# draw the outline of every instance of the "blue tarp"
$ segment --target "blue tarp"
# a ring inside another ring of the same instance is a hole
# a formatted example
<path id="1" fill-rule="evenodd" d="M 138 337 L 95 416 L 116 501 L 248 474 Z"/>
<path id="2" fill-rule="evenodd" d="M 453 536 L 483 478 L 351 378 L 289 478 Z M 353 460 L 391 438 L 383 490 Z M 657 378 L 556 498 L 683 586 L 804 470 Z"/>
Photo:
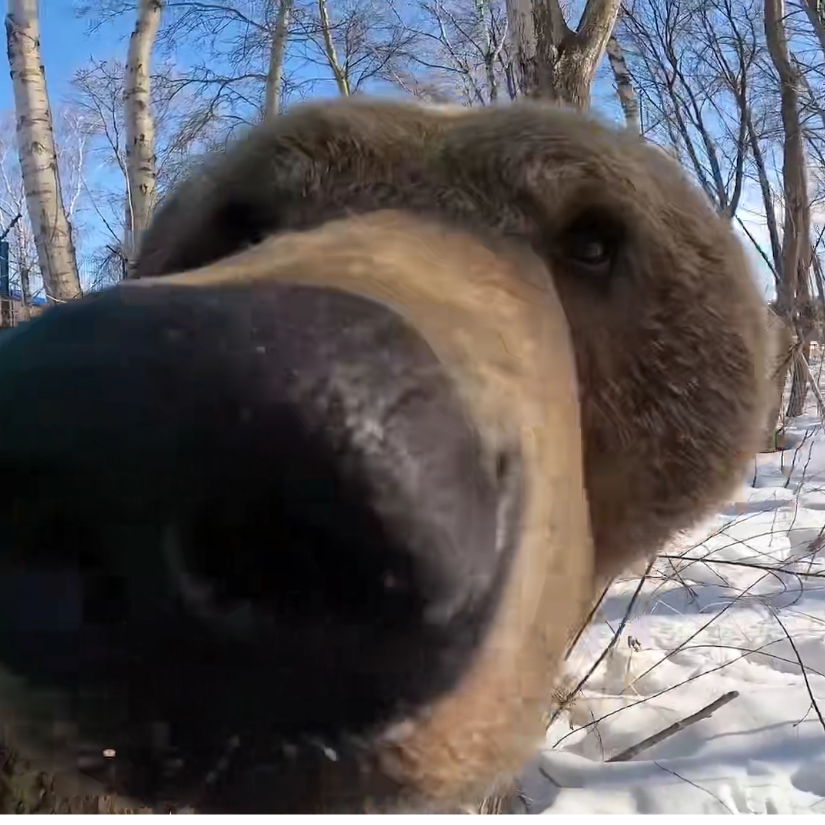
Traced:
<path id="1" fill-rule="evenodd" d="M 30 300 L 30 305 L 37 306 L 42 306 L 47 304 L 47 299 L 42 296 L 36 296 Z M 9 295 L 11 299 L 22 303 L 22 291 L 11 289 Z"/>

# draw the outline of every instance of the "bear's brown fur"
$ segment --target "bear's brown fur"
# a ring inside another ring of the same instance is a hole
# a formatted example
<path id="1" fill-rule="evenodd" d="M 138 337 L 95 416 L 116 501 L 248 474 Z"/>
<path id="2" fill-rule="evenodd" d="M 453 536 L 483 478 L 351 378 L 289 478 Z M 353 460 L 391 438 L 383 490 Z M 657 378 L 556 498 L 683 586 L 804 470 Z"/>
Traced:
<path id="1" fill-rule="evenodd" d="M 402 316 L 427 342 L 453 380 L 485 445 L 517 443 L 522 460 L 523 501 L 517 549 L 494 621 L 479 643 L 472 664 L 453 688 L 374 733 L 341 731 L 342 752 L 322 758 L 287 742 L 270 785 L 269 811 L 444 810 L 471 803 L 517 769 L 541 739 L 541 711 L 551 696 L 566 643 L 583 618 L 597 583 L 658 549 L 673 532 L 688 527 L 729 493 L 759 442 L 764 416 L 764 311 L 736 236 L 668 156 L 580 114 L 529 101 L 501 109 L 462 110 L 355 99 L 303 106 L 254 130 L 183 183 L 163 205 L 143 241 L 134 281 L 119 288 L 123 296 L 186 289 L 213 296 L 221 286 L 254 294 L 275 283 L 332 288 L 378 301 Z M 241 795 L 205 807 L 239 809 L 249 802 Z"/>
<path id="2" fill-rule="evenodd" d="M 268 235 L 318 226 L 332 217 L 396 208 L 471 230 L 484 239 L 507 237 L 533 249 L 545 263 L 559 293 L 574 340 L 583 420 L 586 479 L 600 578 L 609 578 L 633 559 L 655 551 L 672 532 L 688 527 L 739 480 L 745 458 L 760 446 L 753 411 L 762 408 L 765 312 L 741 247 L 728 222 L 713 211 L 703 195 L 664 153 L 578 113 L 531 103 L 493 109 L 455 109 L 357 100 L 297 107 L 287 116 L 262 125 L 173 193 L 146 236 L 136 275 L 143 278 L 204 266 Z M 614 237 L 618 254 L 610 278 L 592 277 L 565 259 L 565 232 L 578 221 Z"/>

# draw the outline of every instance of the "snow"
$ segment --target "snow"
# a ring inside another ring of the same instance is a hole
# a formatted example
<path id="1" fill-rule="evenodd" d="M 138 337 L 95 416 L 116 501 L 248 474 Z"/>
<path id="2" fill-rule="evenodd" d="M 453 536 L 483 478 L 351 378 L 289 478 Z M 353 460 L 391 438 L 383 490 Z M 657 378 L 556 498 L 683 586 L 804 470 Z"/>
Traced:
<path id="1" fill-rule="evenodd" d="M 528 812 L 555 814 L 825 813 L 825 719 L 825 648 L 825 432 L 811 394 L 804 415 L 786 424 L 786 450 L 756 457 L 735 499 L 691 533 L 677 538 L 657 559 L 644 581 L 617 643 L 567 708 L 550 724 L 545 745 L 522 771 L 521 786 Z M 574 687 L 604 652 L 628 609 L 642 578 L 641 570 L 611 586 L 593 621 L 568 660 L 567 688 Z M 739 694 L 715 712 L 623 762 L 605 763 L 609 758 L 698 711 L 733 690 Z M 812 359 L 812 369 L 825 388 L 825 372 L 820 358 Z"/>

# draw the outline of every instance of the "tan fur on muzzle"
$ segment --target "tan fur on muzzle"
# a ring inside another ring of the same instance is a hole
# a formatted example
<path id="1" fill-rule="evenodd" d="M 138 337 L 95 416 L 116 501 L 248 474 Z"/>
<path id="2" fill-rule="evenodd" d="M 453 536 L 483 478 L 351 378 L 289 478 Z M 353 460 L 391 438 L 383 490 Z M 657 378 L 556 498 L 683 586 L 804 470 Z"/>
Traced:
<path id="1" fill-rule="evenodd" d="M 388 211 L 328 223 L 317 229 L 273 237 L 258 246 L 204 268 L 181 274 L 132 282 L 124 288 L 149 289 L 165 283 L 195 288 L 219 284 L 244 284 L 251 290 L 265 280 L 335 288 L 382 302 L 409 320 L 435 351 L 452 376 L 482 437 L 491 445 L 515 436 L 521 445 L 526 494 L 517 558 L 495 626 L 460 688 L 396 729 L 375 754 L 377 770 L 406 789 L 403 795 L 427 800 L 429 804 L 458 804 L 478 798 L 497 777 L 513 773 L 539 743 L 543 732 L 541 721 L 567 640 L 581 621 L 592 593 L 593 555 L 582 473 L 582 450 L 574 361 L 566 318 L 545 268 L 531 253 L 502 244 L 485 245 L 476 237 L 403 213 Z"/>

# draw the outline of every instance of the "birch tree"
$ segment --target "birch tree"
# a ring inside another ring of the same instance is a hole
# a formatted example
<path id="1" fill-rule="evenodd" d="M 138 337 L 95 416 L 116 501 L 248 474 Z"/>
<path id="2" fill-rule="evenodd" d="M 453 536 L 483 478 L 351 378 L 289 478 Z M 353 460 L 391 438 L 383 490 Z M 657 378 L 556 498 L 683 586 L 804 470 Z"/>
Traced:
<path id="1" fill-rule="evenodd" d="M 610 66 L 616 85 L 616 91 L 625 119 L 626 128 L 630 131 L 641 136 L 642 131 L 640 107 L 633 83 L 633 79 L 621 46 L 615 35 L 611 34 L 608 40 L 606 48 Z"/>
<path id="2" fill-rule="evenodd" d="M 331 25 L 326 0 L 318 0 L 318 13 L 325 57 L 332 72 L 340 95 L 347 97 L 351 94 L 349 78 L 339 60 L 333 39 Z"/>
<path id="3" fill-rule="evenodd" d="M 287 54 L 295 26 L 295 20 L 304 5 L 316 6 L 318 0 L 187 0 L 171 2 L 159 1 L 162 6 L 162 23 L 158 31 L 152 58 L 174 65 L 174 72 L 167 72 L 170 84 L 174 82 L 176 94 L 185 93 L 190 114 L 188 130 L 191 142 L 201 137 L 223 144 L 238 129 L 243 129 L 277 113 L 285 101 L 296 89 L 285 69 Z M 122 16 L 135 14 L 135 0 L 97 0 L 82 2 L 75 1 L 76 14 L 88 18 L 92 31 L 102 30 Z M 181 43 L 198 43 L 195 61 L 182 63 L 175 58 Z M 152 83 L 156 83 L 157 71 L 153 71 Z"/>
<path id="4" fill-rule="evenodd" d="M 124 246 L 128 260 L 133 263 L 143 233 L 148 228 L 157 200 L 157 180 L 155 149 L 155 127 L 151 109 L 150 58 L 161 20 L 162 0 L 139 0 L 137 4 L 137 16 L 135 28 L 131 34 L 127 58 L 124 88 L 124 104 L 126 143 L 127 192 L 127 233 Z"/>
<path id="5" fill-rule="evenodd" d="M 76 297 L 81 293 L 71 229 L 63 203 L 57 157 L 44 69 L 40 53 L 38 10 L 36 0 L 9 0 L 6 21 L 7 44 L 16 111 L 18 148 L 29 217 L 35 235 L 38 259 L 48 298 L 52 302 L 62 302 Z"/>
<path id="6" fill-rule="evenodd" d="M 279 114 L 283 79 L 283 72 L 293 0 L 280 0 L 277 12 L 271 41 L 269 61 L 269 67 L 266 80 L 265 92 L 264 115 L 265 119 Z"/>
<path id="7" fill-rule="evenodd" d="M 83 183 L 83 206 L 85 212 L 94 214 L 98 232 L 105 234 L 102 243 L 88 253 L 93 286 L 105 285 L 122 278 L 128 269 L 129 256 L 124 245 L 130 234 L 131 220 L 126 146 L 125 103 L 126 68 L 123 60 L 91 61 L 76 71 L 72 79 L 71 104 L 89 126 L 88 160 L 108 174 L 88 176 Z M 213 134 L 215 126 L 202 118 L 202 101 L 198 100 L 194 90 L 176 73 L 175 68 L 160 61 L 153 61 L 150 103 L 154 128 L 155 187 L 157 201 L 191 171 L 192 165 L 222 136 Z M 71 180 L 74 163 L 65 167 Z M 72 144 L 61 139 L 60 146 Z"/>

